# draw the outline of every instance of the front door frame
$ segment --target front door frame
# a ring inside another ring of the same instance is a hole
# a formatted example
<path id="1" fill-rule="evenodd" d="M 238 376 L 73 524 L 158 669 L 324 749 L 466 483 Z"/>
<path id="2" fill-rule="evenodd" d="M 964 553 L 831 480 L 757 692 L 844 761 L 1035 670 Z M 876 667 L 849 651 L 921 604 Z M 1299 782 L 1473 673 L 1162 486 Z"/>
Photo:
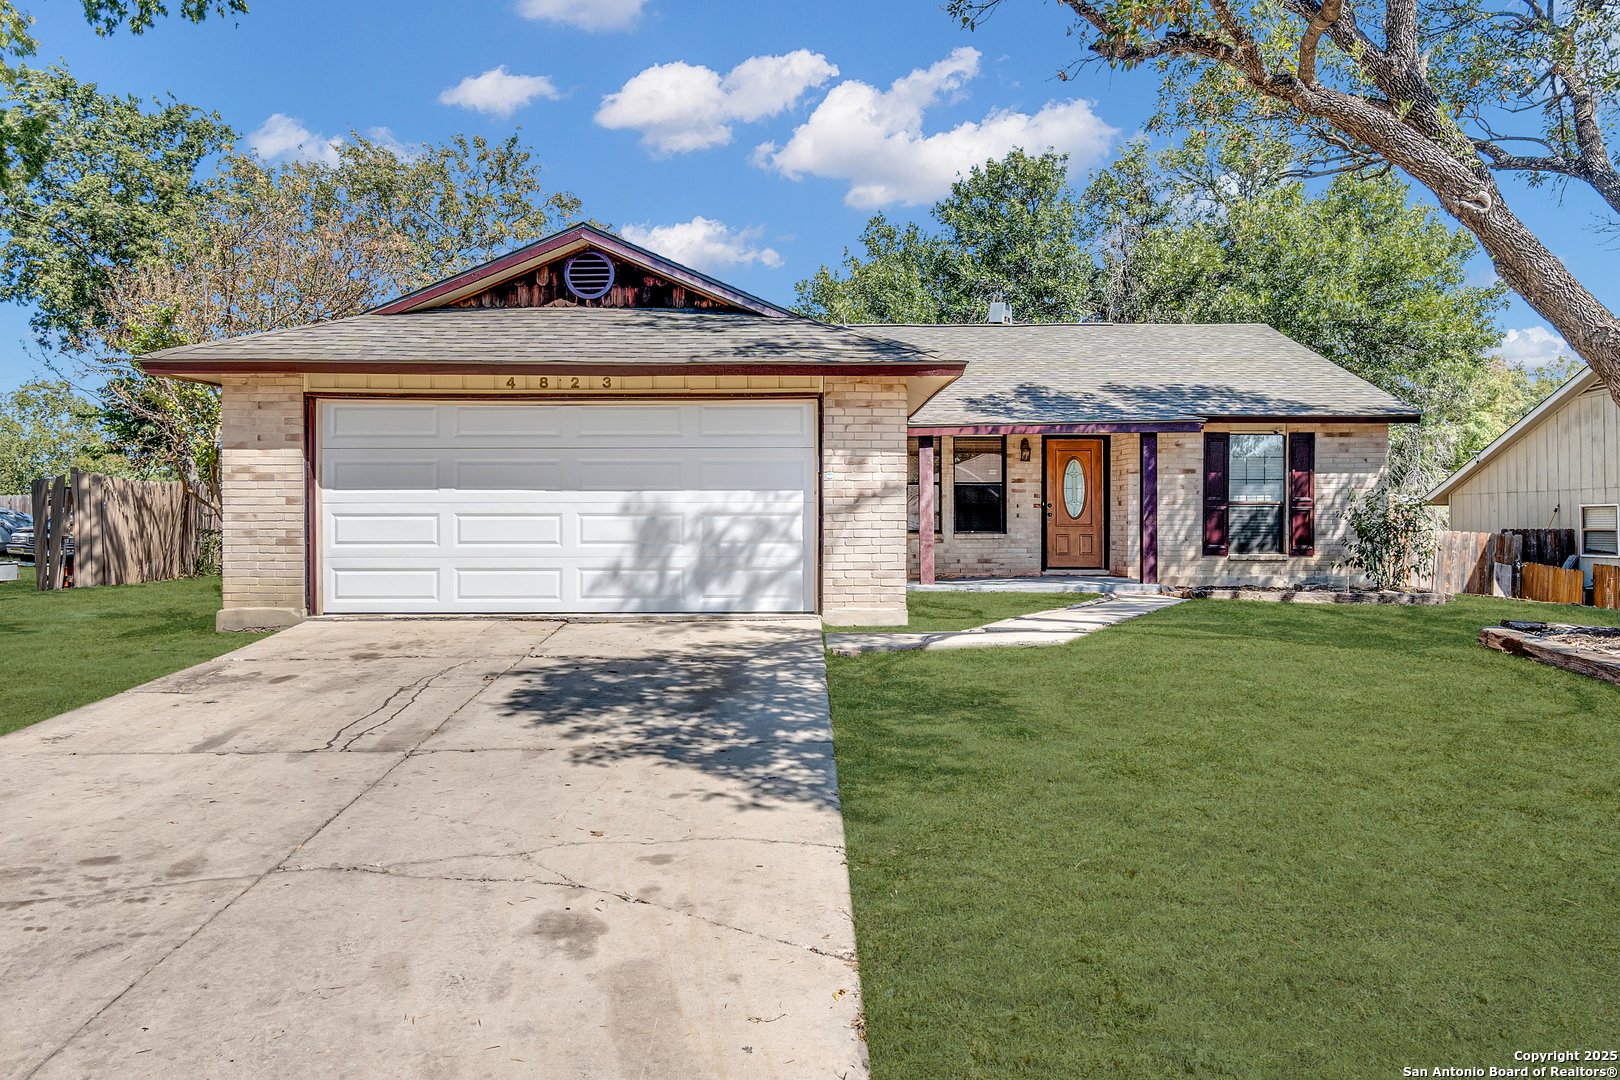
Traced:
<path id="1" fill-rule="evenodd" d="M 1091 568 L 1079 569 L 1070 567 L 1052 568 L 1048 560 L 1048 542 L 1049 532 L 1046 515 L 1049 498 L 1049 480 L 1047 464 L 1047 439 L 1055 441 L 1094 441 L 1102 443 L 1101 485 L 1104 495 L 1104 508 L 1102 528 L 1103 565 L 1096 569 L 1105 575 L 1110 571 L 1112 502 L 1111 475 L 1111 439 L 1109 435 L 1057 435 L 1049 436 L 1042 434 L 1040 438 L 1041 488 L 1039 527 L 1041 536 L 1041 569 L 1043 573 L 1055 569 L 1073 573 L 1094 573 Z"/>

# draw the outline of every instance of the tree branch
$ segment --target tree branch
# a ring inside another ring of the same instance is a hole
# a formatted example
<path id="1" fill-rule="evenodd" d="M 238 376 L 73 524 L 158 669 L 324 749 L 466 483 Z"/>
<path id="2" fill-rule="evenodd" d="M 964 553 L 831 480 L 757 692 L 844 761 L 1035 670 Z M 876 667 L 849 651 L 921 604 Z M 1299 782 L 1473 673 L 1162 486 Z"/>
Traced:
<path id="1" fill-rule="evenodd" d="M 1343 8 L 1343 0 L 1325 0 L 1311 19 L 1302 37 L 1298 52 L 1297 73 L 1300 80 L 1307 86 L 1313 87 L 1318 85 L 1316 65 L 1317 44 L 1322 34 L 1338 20 Z"/>

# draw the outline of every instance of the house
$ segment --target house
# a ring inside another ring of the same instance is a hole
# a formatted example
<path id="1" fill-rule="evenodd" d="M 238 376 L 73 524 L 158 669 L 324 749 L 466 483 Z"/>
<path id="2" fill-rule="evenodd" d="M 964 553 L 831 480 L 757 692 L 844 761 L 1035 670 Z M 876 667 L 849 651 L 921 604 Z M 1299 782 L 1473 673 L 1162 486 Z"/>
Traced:
<path id="1" fill-rule="evenodd" d="M 1387 459 L 1388 425 L 1417 418 L 1397 401 L 1263 326 L 844 327 L 811 321 L 583 224 L 350 319 L 155 352 L 142 360 L 147 371 L 222 387 L 223 629 L 288 625 L 311 613 L 818 612 L 832 624 L 903 623 L 908 565 L 908 477 L 926 467 L 942 479 L 936 562 L 947 574 L 1118 573 L 1151 581 L 1266 582 L 1328 573 L 1339 548 L 1344 495 L 1375 484 Z"/>
<path id="2" fill-rule="evenodd" d="M 1449 528 L 1466 532 L 1501 532 L 1512 529 L 1573 529 L 1581 566 L 1590 587 L 1594 563 L 1617 564 L 1617 514 L 1620 510 L 1620 408 L 1595 372 L 1588 368 L 1573 377 L 1431 492 L 1429 503 L 1449 507 Z"/>

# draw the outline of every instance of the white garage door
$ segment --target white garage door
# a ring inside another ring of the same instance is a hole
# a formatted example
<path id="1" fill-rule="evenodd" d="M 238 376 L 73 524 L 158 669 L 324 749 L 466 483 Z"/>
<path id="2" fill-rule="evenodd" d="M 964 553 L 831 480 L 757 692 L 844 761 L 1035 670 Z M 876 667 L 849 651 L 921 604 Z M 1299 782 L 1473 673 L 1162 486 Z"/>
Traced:
<path id="1" fill-rule="evenodd" d="M 815 610 L 816 418 L 813 402 L 753 402 L 562 404 L 479 404 L 329 401 L 320 405 L 318 450 L 322 608 L 331 613 L 526 612 L 802 612 Z"/>

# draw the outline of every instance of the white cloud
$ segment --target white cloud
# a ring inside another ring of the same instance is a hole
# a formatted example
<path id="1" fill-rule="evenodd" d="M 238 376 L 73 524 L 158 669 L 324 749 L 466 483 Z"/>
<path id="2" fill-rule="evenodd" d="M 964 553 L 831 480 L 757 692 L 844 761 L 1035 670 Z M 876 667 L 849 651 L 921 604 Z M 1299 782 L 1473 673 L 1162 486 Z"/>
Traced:
<path id="1" fill-rule="evenodd" d="M 1038 154 L 1049 148 L 1076 155 L 1081 166 L 1101 158 L 1118 132 L 1095 115 L 1088 101 L 1050 102 L 1034 115 L 1006 110 L 990 112 L 982 122 L 965 122 L 946 132 L 926 136 L 921 128 L 926 110 L 979 73 L 980 52 L 963 46 L 932 66 L 895 80 L 887 91 L 853 80 L 835 86 L 783 148 L 767 142 L 754 150 L 753 162 L 795 179 L 806 173 L 851 181 L 844 202 L 855 207 L 873 207 L 894 202 L 916 204 L 934 201 L 946 194 L 952 181 L 988 159 L 1000 158 L 1016 147 Z"/>
<path id="2" fill-rule="evenodd" d="M 458 106 L 505 117 L 539 97 L 555 100 L 561 96 L 550 79 L 545 76 L 513 75 L 508 73 L 504 64 L 475 77 L 466 77 L 456 86 L 445 89 L 437 98 L 441 104 Z"/>
<path id="3" fill-rule="evenodd" d="M 283 157 L 293 160 L 319 162 L 335 166 L 339 160 L 338 147 L 344 142 L 341 137 L 327 138 L 304 127 L 301 121 L 277 112 L 271 116 L 257 129 L 247 136 L 248 145 L 261 157 L 268 161 Z"/>
<path id="4" fill-rule="evenodd" d="M 385 126 L 375 126 L 367 129 L 366 136 L 373 142 L 392 153 L 395 157 L 407 162 L 416 160 L 421 155 L 421 144 L 408 144 L 400 141 L 392 130 Z"/>
<path id="5" fill-rule="evenodd" d="M 1574 351 L 1562 337 L 1542 326 L 1534 326 L 1526 329 L 1507 329 L 1503 344 L 1494 352 L 1508 362 L 1523 364 L 1530 367 L 1540 367 L 1564 357 L 1574 357 Z"/>
<path id="6" fill-rule="evenodd" d="M 643 144 L 660 154 L 683 153 L 729 143 L 732 136 L 731 121 L 754 122 L 791 108 L 809 88 L 822 85 L 839 72 L 824 56 L 802 49 L 780 56 L 756 56 L 743 61 L 723 77 L 709 68 L 677 62 L 649 67 L 627 81 L 618 92 L 605 96 L 594 120 L 604 128 L 640 130 Z"/>
<path id="7" fill-rule="evenodd" d="M 547 21 L 589 31 L 627 30 L 637 21 L 646 0 L 521 0 L 517 9 L 524 18 Z"/>
<path id="8" fill-rule="evenodd" d="M 656 226 L 625 225 L 621 231 L 625 239 L 685 265 L 711 272 L 757 261 L 770 269 L 784 265 L 781 256 L 771 247 L 758 248 L 753 242 L 763 234 L 763 227 L 733 230 L 720 221 L 697 216 L 688 222 Z"/>

